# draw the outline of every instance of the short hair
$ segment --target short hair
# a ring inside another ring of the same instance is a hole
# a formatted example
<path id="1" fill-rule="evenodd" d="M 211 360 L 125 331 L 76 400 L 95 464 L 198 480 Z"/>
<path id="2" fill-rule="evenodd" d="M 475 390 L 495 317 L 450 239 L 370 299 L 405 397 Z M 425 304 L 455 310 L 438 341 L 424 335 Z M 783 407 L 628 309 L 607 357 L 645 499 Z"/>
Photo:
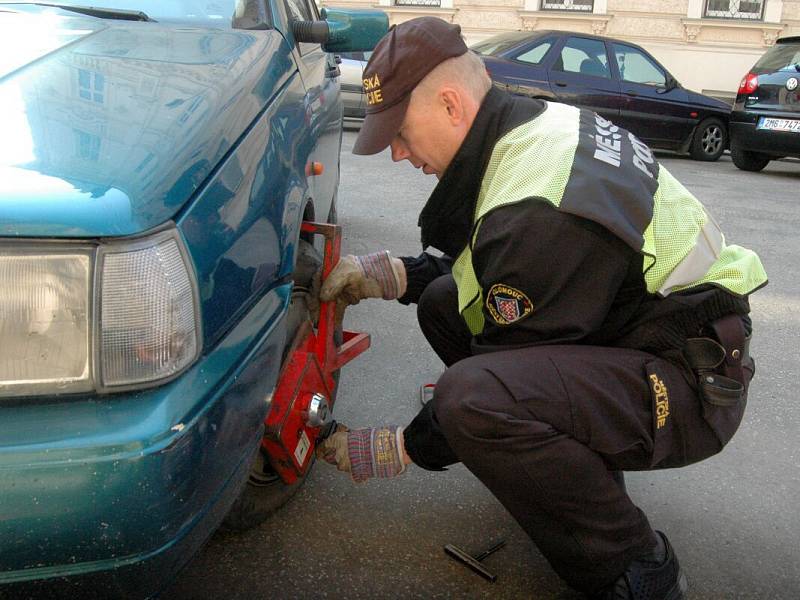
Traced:
<path id="1" fill-rule="evenodd" d="M 423 93 L 437 91 L 443 84 L 452 85 L 461 89 L 471 95 L 474 100 L 480 104 L 491 87 L 492 83 L 481 57 L 472 51 L 468 51 L 459 56 L 445 60 L 432 70 L 414 89 L 415 94 L 418 90 Z"/>

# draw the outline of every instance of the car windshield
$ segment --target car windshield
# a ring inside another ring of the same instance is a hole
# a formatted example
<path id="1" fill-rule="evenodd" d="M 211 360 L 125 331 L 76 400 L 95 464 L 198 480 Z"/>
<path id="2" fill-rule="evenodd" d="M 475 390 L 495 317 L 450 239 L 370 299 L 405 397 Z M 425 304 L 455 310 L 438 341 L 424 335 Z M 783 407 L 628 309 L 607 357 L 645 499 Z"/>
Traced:
<path id="1" fill-rule="evenodd" d="M 530 32 L 512 32 L 514 33 L 501 34 L 488 38 L 469 47 L 478 54 L 494 56 L 499 54 L 508 49 L 515 46 L 521 42 L 532 37 Z"/>
<path id="2" fill-rule="evenodd" d="M 190 21 L 230 23 L 235 13 L 243 10 L 246 0 L 173 0 L 167 1 L 159 0 L 53 0 L 53 1 L 43 0 L 39 4 L 54 6 L 69 6 L 99 8 L 112 10 L 139 11 L 158 21 Z M 10 0 L 0 0 L 0 5 L 21 5 L 38 3 L 14 2 Z"/>
<path id="3" fill-rule="evenodd" d="M 778 44 L 767 51 L 761 59 L 755 65 L 754 70 L 761 72 L 777 71 L 781 70 L 796 71 L 800 71 L 800 44 Z"/>

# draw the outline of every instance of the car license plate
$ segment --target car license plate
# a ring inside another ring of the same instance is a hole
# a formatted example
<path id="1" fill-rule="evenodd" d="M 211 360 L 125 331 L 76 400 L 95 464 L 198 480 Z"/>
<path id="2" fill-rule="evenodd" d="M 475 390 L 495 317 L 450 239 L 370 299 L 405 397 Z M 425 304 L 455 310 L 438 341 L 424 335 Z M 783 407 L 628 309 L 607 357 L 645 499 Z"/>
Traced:
<path id="1" fill-rule="evenodd" d="M 759 129 L 783 131 L 795 132 L 800 133 L 800 120 L 776 118 L 761 117 L 757 127 Z"/>

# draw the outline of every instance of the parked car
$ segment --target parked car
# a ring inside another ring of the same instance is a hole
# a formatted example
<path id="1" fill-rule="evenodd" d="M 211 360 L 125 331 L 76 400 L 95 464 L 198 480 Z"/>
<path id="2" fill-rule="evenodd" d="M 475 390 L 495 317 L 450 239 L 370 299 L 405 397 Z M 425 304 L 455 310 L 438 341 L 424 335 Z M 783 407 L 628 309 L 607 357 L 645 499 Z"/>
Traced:
<path id="1" fill-rule="evenodd" d="M 372 53 L 370 50 L 365 52 L 344 52 L 339 54 L 341 61 L 340 65 L 341 73 L 341 87 L 345 118 L 352 119 L 364 119 L 366 111 L 366 100 L 362 82 L 364 69 Z"/>
<path id="2" fill-rule="evenodd" d="M 389 19 L 380 11 L 323 10 L 321 16 L 312 0 L 182 0 L 97 0 L 92 8 L 77 2 L 0 4 L 0 364 L 0 597 L 29 597 L 22 589 L 50 587 L 69 597 L 145 598 L 163 588 L 226 517 L 233 529 L 257 525 L 297 488 L 280 480 L 260 448 L 265 420 L 286 348 L 307 313 L 308 284 L 315 268 L 312 245 L 299 231 L 303 219 L 334 220 L 342 133 L 342 107 L 334 52 L 370 49 L 387 29 Z"/>
<path id="3" fill-rule="evenodd" d="M 495 85 L 514 94 L 571 104 L 590 109 L 632 132 L 652 147 L 690 153 L 695 160 L 714 161 L 718 159 L 727 146 L 729 105 L 721 101 L 683 88 L 669 72 L 644 49 L 634 44 L 610 38 L 563 31 L 537 31 L 498 34 L 472 46 L 472 50 L 480 54 Z"/>
<path id="4" fill-rule="evenodd" d="M 749 171 L 761 171 L 771 160 L 784 157 L 800 157 L 800 36 L 780 38 L 756 63 L 742 79 L 730 117 L 731 139 L 731 153 L 734 164 L 741 169 Z"/>

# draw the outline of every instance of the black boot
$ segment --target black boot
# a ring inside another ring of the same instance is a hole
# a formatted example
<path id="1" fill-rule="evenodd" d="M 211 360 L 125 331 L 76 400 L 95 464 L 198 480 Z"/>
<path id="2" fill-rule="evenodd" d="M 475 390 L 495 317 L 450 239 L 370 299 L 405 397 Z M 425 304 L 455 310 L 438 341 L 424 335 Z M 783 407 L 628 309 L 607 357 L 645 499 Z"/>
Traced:
<path id="1" fill-rule="evenodd" d="M 684 600 L 687 587 L 686 578 L 682 573 L 676 556 L 664 533 L 656 532 L 660 539 L 658 544 L 651 554 L 632 561 L 627 570 L 612 584 L 592 597 L 595 600 Z"/>

